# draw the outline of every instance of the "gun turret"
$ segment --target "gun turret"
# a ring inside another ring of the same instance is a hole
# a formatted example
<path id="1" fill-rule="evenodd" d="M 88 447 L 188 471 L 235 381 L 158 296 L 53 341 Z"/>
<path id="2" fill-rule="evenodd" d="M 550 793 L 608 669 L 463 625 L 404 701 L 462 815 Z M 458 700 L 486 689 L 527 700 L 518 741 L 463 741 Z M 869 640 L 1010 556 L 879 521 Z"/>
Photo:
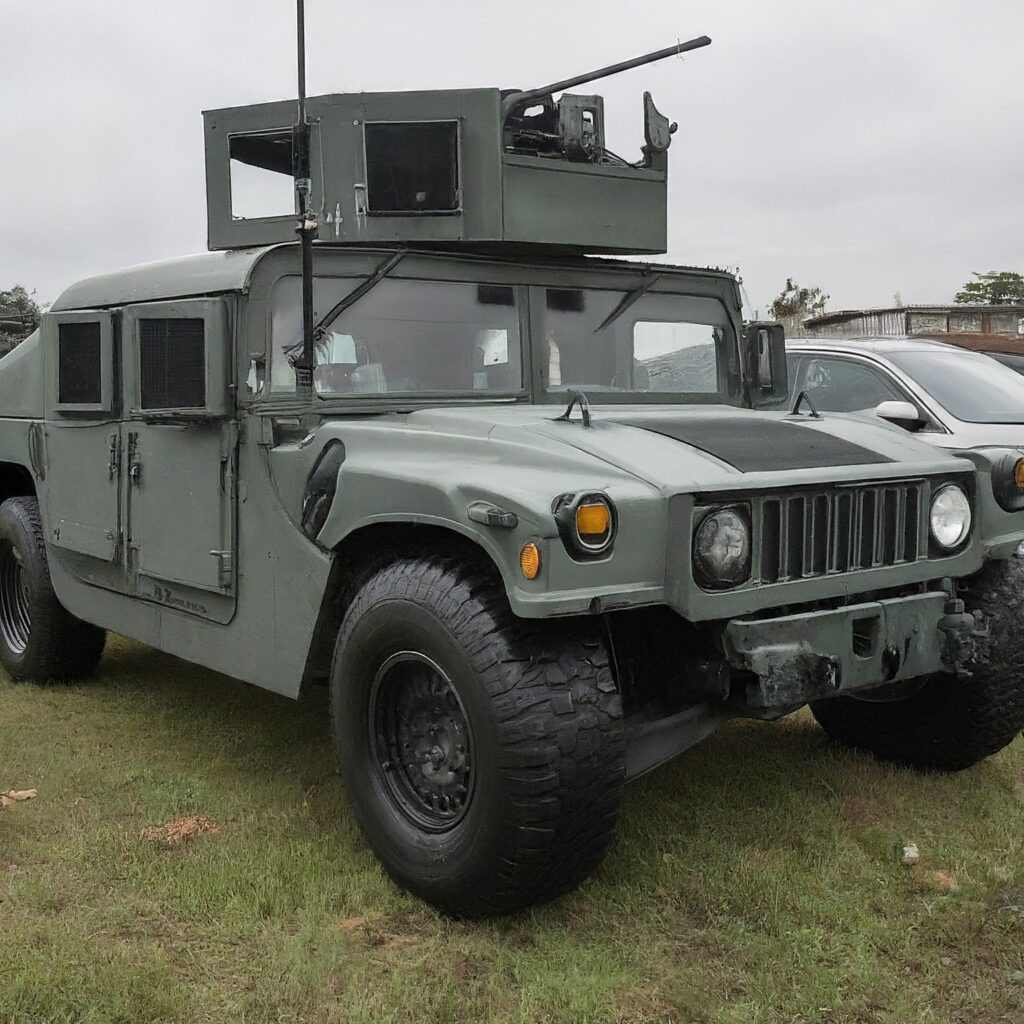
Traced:
<path id="1" fill-rule="evenodd" d="M 666 251 L 667 153 L 675 126 L 659 113 L 649 93 L 644 93 L 644 144 L 641 159 L 632 163 L 607 150 L 602 97 L 571 94 L 564 90 L 708 45 L 709 37 L 702 37 L 539 88 L 525 91 L 486 89 L 324 95 L 305 99 L 305 119 L 308 124 L 308 190 L 300 196 L 319 228 L 318 244 L 402 244 L 490 251 L 529 247 L 564 253 L 656 253 Z M 297 208 L 292 180 L 295 113 L 294 100 L 205 112 L 209 248 L 224 249 L 294 240 Z M 255 194 L 263 207 L 247 209 L 243 200 Z M 266 209 L 265 198 L 277 194 L 278 206 Z"/>

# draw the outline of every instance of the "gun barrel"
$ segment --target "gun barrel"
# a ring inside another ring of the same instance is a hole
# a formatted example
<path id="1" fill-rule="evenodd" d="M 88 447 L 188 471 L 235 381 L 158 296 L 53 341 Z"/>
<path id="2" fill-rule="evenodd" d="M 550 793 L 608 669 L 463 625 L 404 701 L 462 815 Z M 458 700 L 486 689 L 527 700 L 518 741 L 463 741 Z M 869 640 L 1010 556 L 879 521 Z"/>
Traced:
<path id="1" fill-rule="evenodd" d="M 514 106 L 580 85 L 611 76 L 625 71 L 710 45 L 711 39 L 705 35 L 625 61 L 567 79 L 539 88 L 513 94 L 507 97 L 504 104 L 506 114 Z"/>

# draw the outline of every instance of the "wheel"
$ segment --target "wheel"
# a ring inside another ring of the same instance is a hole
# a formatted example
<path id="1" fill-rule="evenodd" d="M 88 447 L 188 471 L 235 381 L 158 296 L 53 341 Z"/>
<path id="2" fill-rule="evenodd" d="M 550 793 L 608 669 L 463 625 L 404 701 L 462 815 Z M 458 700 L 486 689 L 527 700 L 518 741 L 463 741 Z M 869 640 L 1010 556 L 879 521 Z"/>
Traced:
<path id="1" fill-rule="evenodd" d="M 1024 727 L 1024 648 L 1020 640 L 1021 611 L 1024 607 L 1024 562 L 1016 558 L 991 564 L 959 588 L 967 609 L 975 615 L 978 636 L 968 678 L 941 675 L 920 682 L 905 699 L 878 702 L 842 697 L 811 703 L 815 717 L 829 735 L 842 743 L 869 751 L 885 760 L 926 770 L 957 771 L 967 768 L 1006 747 Z"/>
<path id="2" fill-rule="evenodd" d="M 60 604 L 52 588 L 37 499 L 30 497 L 13 497 L 0 504 L 0 660 L 12 679 L 46 682 L 75 680 L 90 675 L 97 667 L 105 642 L 105 631 L 74 617 Z"/>
<path id="3" fill-rule="evenodd" d="M 603 638 L 596 624 L 527 622 L 513 617 L 499 579 L 490 567 L 439 556 L 408 556 L 376 570 L 359 589 L 344 618 L 337 641 L 331 675 L 331 713 L 341 772 L 358 820 L 371 847 L 396 882 L 454 917 L 478 917 L 508 912 L 552 898 L 573 888 L 600 864 L 612 839 L 625 776 L 622 712 Z"/>

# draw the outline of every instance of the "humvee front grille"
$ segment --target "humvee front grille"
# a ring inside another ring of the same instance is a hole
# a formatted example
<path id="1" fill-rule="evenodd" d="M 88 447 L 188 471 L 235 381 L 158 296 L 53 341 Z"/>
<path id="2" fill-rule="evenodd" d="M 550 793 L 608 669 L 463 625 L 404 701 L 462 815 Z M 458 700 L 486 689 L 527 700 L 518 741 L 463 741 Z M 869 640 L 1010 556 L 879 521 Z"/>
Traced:
<path id="1" fill-rule="evenodd" d="M 760 559 L 755 567 L 761 583 L 772 583 L 912 562 L 927 555 L 926 524 L 921 512 L 925 505 L 926 481 L 920 480 L 756 498 L 753 504 L 754 528 L 759 540 Z"/>

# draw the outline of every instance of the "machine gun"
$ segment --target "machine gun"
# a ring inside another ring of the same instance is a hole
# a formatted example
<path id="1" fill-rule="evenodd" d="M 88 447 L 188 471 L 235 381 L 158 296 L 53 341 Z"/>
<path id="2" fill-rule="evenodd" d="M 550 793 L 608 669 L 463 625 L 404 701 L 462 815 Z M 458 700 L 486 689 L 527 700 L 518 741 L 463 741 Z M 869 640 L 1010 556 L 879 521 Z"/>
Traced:
<path id="1" fill-rule="evenodd" d="M 645 137 L 644 160 L 634 165 L 609 152 L 605 145 L 603 99 L 599 96 L 570 95 L 567 90 L 710 45 L 711 39 L 705 35 L 654 52 L 527 91 L 510 90 L 502 93 L 502 109 L 504 144 L 507 152 L 545 156 L 595 163 L 609 162 L 627 166 L 650 166 L 654 155 L 666 151 L 677 126 L 658 112 L 648 91 L 644 94 L 645 116 Z M 557 102 L 554 93 L 564 93 Z"/>

